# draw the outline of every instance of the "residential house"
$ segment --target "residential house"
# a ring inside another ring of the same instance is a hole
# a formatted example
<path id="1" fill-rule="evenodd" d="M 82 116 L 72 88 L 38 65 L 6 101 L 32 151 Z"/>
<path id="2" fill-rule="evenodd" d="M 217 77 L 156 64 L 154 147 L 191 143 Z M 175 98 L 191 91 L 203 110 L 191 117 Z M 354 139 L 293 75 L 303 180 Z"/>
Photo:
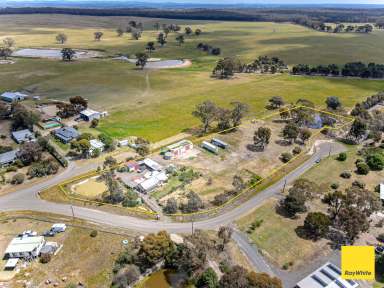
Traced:
<path id="1" fill-rule="evenodd" d="M 89 153 L 92 155 L 97 148 L 101 153 L 104 150 L 105 144 L 102 142 L 96 139 L 92 139 L 88 142 L 90 142 L 91 149 L 90 147 Z"/>
<path id="2" fill-rule="evenodd" d="M 16 131 L 12 132 L 12 137 L 15 141 L 16 143 L 21 144 L 27 142 L 32 142 L 36 140 L 34 135 L 30 130 L 26 129 L 24 130 Z"/>
<path id="3" fill-rule="evenodd" d="M 14 150 L 0 154 L 0 167 L 3 167 L 12 164 L 17 158 L 17 152 L 20 150 Z"/>
<path id="4" fill-rule="evenodd" d="M 32 236 L 34 237 L 26 236 L 17 237 L 12 240 L 8 246 L 5 251 L 5 258 L 33 258 L 38 257 L 40 251 L 45 244 L 45 240 L 43 236 Z"/>
<path id="5" fill-rule="evenodd" d="M 28 95 L 18 92 L 4 92 L 4 93 L 0 95 L 1 100 L 2 100 L 6 102 L 13 103 L 24 100 L 24 99 L 28 97 Z"/>
<path id="6" fill-rule="evenodd" d="M 57 129 L 52 132 L 57 139 L 66 144 L 77 138 L 80 134 L 77 130 L 72 127 L 62 127 L 64 128 Z"/>

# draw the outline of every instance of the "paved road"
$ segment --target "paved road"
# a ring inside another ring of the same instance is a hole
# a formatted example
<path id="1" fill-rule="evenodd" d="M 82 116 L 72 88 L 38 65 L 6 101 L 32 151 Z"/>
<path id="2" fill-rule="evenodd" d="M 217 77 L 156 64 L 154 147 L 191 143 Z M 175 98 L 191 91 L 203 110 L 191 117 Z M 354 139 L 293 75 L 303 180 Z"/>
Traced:
<path id="1" fill-rule="evenodd" d="M 320 144 L 314 149 L 313 154 L 309 160 L 277 182 L 264 190 L 246 202 L 235 208 L 213 218 L 199 221 L 194 223 L 194 228 L 197 229 L 207 230 L 216 229 L 221 226 L 231 224 L 237 219 L 244 215 L 259 205 L 265 200 L 279 194 L 285 185 L 291 183 L 316 164 L 317 160 L 321 158 L 327 157 L 330 153 L 335 154 L 345 150 L 343 146 L 337 143 L 325 142 Z M 47 212 L 69 216 L 72 216 L 72 210 L 70 205 L 50 202 L 38 198 L 37 192 L 61 182 L 67 179 L 94 169 L 97 167 L 97 162 L 84 167 L 78 167 L 74 164 L 71 164 L 66 171 L 55 177 L 50 179 L 43 183 L 0 197 L 0 211 L 13 211 L 28 210 L 42 212 Z M 191 223 L 176 223 L 141 219 L 129 216 L 123 216 L 83 207 L 73 206 L 75 217 L 100 224 L 145 232 L 153 232 L 161 230 L 165 230 L 175 233 L 189 233 L 191 230 Z M 283 275 L 282 272 L 271 267 L 241 233 L 235 231 L 234 239 L 242 250 L 248 257 L 256 270 L 276 275 L 284 281 L 285 287 L 290 287 L 292 283 L 300 279 L 296 273 L 294 278 L 288 275 Z"/>
<path id="2" fill-rule="evenodd" d="M 196 229 L 215 229 L 223 225 L 229 224 L 242 216 L 267 199 L 279 193 L 282 189 L 285 182 L 288 184 L 295 180 L 306 171 L 316 164 L 317 159 L 328 156 L 329 152 L 337 153 L 343 150 L 343 146 L 339 144 L 327 142 L 321 143 L 309 160 L 298 168 L 276 183 L 261 192 L 243 204 L 229 211 L 210 219 L 200 221 L 193 224 Z M 97 162 L 87 166 L 77 167 L 73 164 L 66 171 L 43 183 L 0 197 L 0 211 L 11 211 L 26 210 L 55 213 L 68 216 L 72 216 L 72 211 L 70 205 L 50 202 L 42 200 L 37 197 L 37 193 L 45 188 L 55 185 L 71 177 L 84 173 L 97 167 Z M 84 207 L 78 207 L 74 206 L 74 212 L 76 217 L 101 224 L 104 224 L 121 228 L 137 230 L 143 232 L 152 232 L 162 230 L 178 233 L 187 232 L 191 231 L 191 223 L 174 223 L 151 220 L 146 220 L 128 216 L 123 216 Z"/>

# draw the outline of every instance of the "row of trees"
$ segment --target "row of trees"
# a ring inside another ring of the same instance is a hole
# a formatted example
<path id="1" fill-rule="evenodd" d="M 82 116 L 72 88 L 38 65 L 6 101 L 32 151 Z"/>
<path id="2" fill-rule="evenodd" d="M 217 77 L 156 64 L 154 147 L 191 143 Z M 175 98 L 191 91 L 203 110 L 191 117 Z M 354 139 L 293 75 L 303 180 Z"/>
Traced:
<path id="1" fill-rule="evenodd" d="M 372 32 L 374 27 L 370 24 L 358 25 L 345 25 L 342 23 L 337 24 L 333 27 L 334 26 L 329 25 L 325 22 L 313 19 L 314 18 L 304 17 L 298 17 L 292 20 L 295 24 L 296 24 L 304 26 L 318 31 L 332 33 L 368 33 Z M 328 22 L 332 22 L 334 21 L 330 21 Z"/>
<path id="2" fill-rule="evenodd" d="M 236 73 L 268 73 L 272 74 L 279 73 L 283 72 L 287 70 L 287 65 L 282 60 L 277 57 L 260 56 L 250 64 L 245 64 L 241 62 L 238 58 L 234 57 L 227 57 L 219 60 L 213 70 L 212 76 L 221 79 L 227 79 L 231 77 Z"/>
<path id="3" fill-rule="evenodd" d="M 202 103 L 197 105 L 192 113 L 192 115 L 199 119 L 202 123 L 203 127 L 203 133 L 207 133 L 213 123 L 216 122 L 217 124 L 217 130 L 222 131 L 227 129 L 234 128 L 240 125 L 243 118 L 248 111 L 248 105 L 240 102 L 231 102 L 232 109 L 223 108 L 219 107 L 214 103 L 210 101 L 206 101 Z"/>
<path id="4" fill-rule="evenodd" d="M 357 77 L 364 78 L 369 78 L 380 79 L 384 78 L 384 64 L 379 64 L 371 63 L 367 64 L 360 62 L 350 62 L 352 63 L 347 63 L 343 66 L 339 66 L 335 64 L 325 65 L 312 66 L 305 64 L 299 64 L 292 67 L 292 74 L 297 75 L 309 75 L 332 76 Z"/>

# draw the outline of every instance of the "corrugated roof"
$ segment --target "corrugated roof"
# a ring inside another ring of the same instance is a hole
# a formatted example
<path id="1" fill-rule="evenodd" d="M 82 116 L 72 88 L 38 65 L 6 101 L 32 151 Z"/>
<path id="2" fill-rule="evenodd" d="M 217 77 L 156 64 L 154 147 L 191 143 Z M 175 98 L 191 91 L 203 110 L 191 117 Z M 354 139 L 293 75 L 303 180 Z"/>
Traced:
<path id="1" fill-rule="evenodd" d="M 35 236 L 33 237 L 18 237 L 13 239 L 8 246 L 5 252 L 6 254 L 11 253 L 32 252 L 44 242 L 44 237 L 42 236 Z"/>
<path id="2" fill-rule="evenodd" d="M 33 134 L 30 130 L 26 129 L 18 131 L 11 132 L 14 139 L 16 139 L 17 142 L 21 142 L 25 141 L 34 140 L 35 138 Z"/>
<path id="3" fill-rule="evenodd" d="M 90 109 L 86 109 L 80 112 L 80 114 L 81 114 L 88 117 L 93 115 L 96 114 L 100 114 L 100 112 Z"/>
<path id="4" fill-rule="evenodd" d="M 0 164 L 7 164 L 13 162 L 17 157 L 16 155 L 19 150 L 14 150 L 0 154 Z"/>

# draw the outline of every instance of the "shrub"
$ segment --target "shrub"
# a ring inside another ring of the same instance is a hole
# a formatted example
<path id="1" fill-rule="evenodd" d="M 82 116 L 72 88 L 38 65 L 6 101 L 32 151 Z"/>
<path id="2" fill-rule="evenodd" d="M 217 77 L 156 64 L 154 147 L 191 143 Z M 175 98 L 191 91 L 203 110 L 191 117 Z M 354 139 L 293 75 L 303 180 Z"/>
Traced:
<path id="1" fill-rule="evenodd" d="M 369 166 L 365 163 L 364 162 L 360 162 L 356 165 L 357 171 L 357 173 L 361 175 L 366 175 L 368 174 L 370 170 Z"/>
<path id="2" fill-rule="evenodd" d="M 290 161 L 293 157 L 291 153 L 287 152 L 283 153 L 282 153 L 280 158 L 282 162 L 286 163 Z"/>
<path id="3" fill-rule="evenodd" d="M 92 230 L 90 234 L 90 237 L 94 238 L 98 235 L 98 231 L 96 230 Z"/>
<path id="4" fill-rule="evenodd" d="M 42 254 L 40 257 L 40 262 L 44 264 L 48 263 L 50 262 L 52 257 L 51 254 Z"/>
<path id="5" fill-rule="evenodd" d="M 339 184 L 337 183 L 332 183 L 331 186 L 331 188 L 335 190 L 339 188 Z"/>
<path id="6" fill-rule="evenodd" d="M 14 184 L 21 184 L 23 183 L 25 179 L 25 175 L 21 173 L 19 173 L 15 174 L 12 178 L 11 183 Z"/>
<path id="7" fill-rule="evenodd" d="M 302 149 L 300 147 L 296 146 L 292 151 L 293 154 L 296 155 L 300 154 L 302 151 Z"/>
<path id="8" fill-rule="evenodd" d="M 345 161 L 347 158 L 347 154 L 344 152 L 342 152 L 338 155 L 337 160 L 340 161 Z"/>
<path id="9" fill-rule="evenodd" d="M 341 177 L 345 179 L 347 179 L 351 178 L 352 174 L 348 171 L 345 171 L 341 173 L 340 176 Z"/>
<path id="10" fill-rule="evenodd" d="M 367 160 L 367 164 L 371 170 L 379 171 L 384 169 L 384 157 L 382 154 L 378 153 L 373 153 L 375 154 L 368 155 Z"/>

